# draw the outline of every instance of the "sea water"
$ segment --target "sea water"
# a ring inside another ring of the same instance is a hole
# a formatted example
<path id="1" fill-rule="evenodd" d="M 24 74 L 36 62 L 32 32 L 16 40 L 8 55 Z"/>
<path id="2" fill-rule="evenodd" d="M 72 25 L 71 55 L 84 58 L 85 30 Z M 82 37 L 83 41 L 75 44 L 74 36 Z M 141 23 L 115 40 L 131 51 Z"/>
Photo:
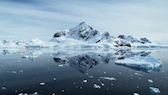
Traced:
<path id="1" fill-rule="evenodd" d="M 127 66 L 115 64 L 115 60 L 118 60 L 121 55 L 124 55 L 122 50 L 110 51 L 106 51 L 106 53 L 88 51 L 84 53 L 79 53 L 80 51 L 75 51 L 67 50 L 64 53 L 64 50 L 60 51 L 45 52 L 45 53 L 40 50 L 27 51 L 21 52 L 12 52 L 12 53 L 1 50 L 0 59 L 0 95 L 139 95 L 167 95 L 168 93 L 168 57 L 167 59 L 168 53 L 168 49 L 161 50 L 163 49 L 158 50 L 142 50 L 139 52 L 150 52 L 149 55 L 157 58 L 161 60 L 162 65 L 158 71 L 147 72 L 142 69 L 136 68 L 131 68 Z M 153 93 L 150 88 L 153 87 L 159 89 L 160 93 Z M 131 55 L 125 54 L 124 58 Z"/>

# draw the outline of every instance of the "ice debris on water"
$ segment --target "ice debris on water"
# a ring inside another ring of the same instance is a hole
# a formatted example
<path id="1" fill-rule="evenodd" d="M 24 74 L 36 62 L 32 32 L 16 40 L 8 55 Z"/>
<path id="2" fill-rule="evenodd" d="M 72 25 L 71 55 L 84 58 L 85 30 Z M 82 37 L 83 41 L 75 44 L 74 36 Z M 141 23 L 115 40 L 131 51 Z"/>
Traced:
<path id="1" fill-rule="evenodd" d="M 101 79 L 112 80 L 112 81 L 117 80 L 115 78 L 111 77 L 100 77 Z"/>
<path id="2" fill-rule="evenodd" d="M 58 79 L 57 78 L 53 78 L 54 81 Z"/>
<path id="3" fill-rule="evenodd" d="M 84 79 L 86 80 L 83 80 L 84 83 L 88 82 L 88 80 Z"/>
<path id="4" fill-rule="evenodd" d="M 15 71 L 11 71 L 12 74 L 19 74 L 23 73 L 23 70 L 19 70 Z"/>
<path id="5" fill-rule="evenodd" d="M 156 94 L 160 94 L 161 93 L 159 89 L 160 88 L 150 87 L 149 88 L 151 92 L 152 93 Z"/>
<path id="6" fill-rule="evenodd" d="M 153 80 L 149 79 L 148 78 L 148 82 L 153 83 Z"/>
<path id="7" fill-rule="evenodd" d="M 11 71 L 11 73 L 16 74 L 18 73 L 15 71 Z"/>
<path id="8" fill-rule="evenodd" d="M 65 66 L 61 64 L 57 66 L 62 67 Z"/>
<path id="9" fill-rule="evenodd" d="M 91 78 L 93 78 L 93 76 L 88 76 Z"/>
<path id="10" fill-rule="evenodd" d="M 100 82 L 101 86 L 105 86 L 105 84 L 101 82 L 101 84 Z"/>
<path id="11" fill-rule="evenodd" d="M 28 93 L 19 93 L 21 94 L 17 94 L 20 95 L 28 95 Z"/>
<path id="12" fill-rule="evenodd" d="M 141 95 L 138 93 L 133 93 L 133 95 Z"/>
<path id="13" fill-rule="evenodd" d="M 60 91 L 63 93 L 66 91 L 63 89 Z"/>
<path id="14" fill-rule="evenodd" d="M 46 84 L 43 82 L 39 84 L 42 86 L 44 86 Z"/>
<path id="15" fill-rule="evenodd" d="M 96 84 L 94 84 L 93 88 L 101 89 L 100 88 L 102 87 L 100 85 Z"/>
<path id="16" fill-rule="evenodd" d="M 37 92 L 35 92 L 31 94 L 27 93 L 20 93 L 17 95 L 42 95 Z"/>
<path id="17" fill-rule="evenodd" d="M 28 94 L 31 95 L 42 95 L 37 92 L 35 92 L 32 94 Z"/>
<path id="18" fill-rule="evenodd" d="M 142 76 L 142 74 L 137 73 L 133 73 L 138 76 Z"/>
<path id="19" fill-rule="evenodd" d="M 0 89 L 5 90 L 6 90 L 8 89 L 4 86 Z"/>

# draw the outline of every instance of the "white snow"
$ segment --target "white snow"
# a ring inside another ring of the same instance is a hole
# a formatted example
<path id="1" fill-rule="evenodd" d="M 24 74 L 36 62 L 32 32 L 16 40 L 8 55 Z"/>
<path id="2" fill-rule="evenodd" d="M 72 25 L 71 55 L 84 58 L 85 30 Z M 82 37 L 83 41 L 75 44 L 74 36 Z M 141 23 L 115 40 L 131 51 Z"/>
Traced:
<path id="1" fill-rule="evenodd" d="M 158 94 L 161 93 L 159 89 L 160 88 L 150 87 L 148 88 L 150 89 L 152 93 Z"/>

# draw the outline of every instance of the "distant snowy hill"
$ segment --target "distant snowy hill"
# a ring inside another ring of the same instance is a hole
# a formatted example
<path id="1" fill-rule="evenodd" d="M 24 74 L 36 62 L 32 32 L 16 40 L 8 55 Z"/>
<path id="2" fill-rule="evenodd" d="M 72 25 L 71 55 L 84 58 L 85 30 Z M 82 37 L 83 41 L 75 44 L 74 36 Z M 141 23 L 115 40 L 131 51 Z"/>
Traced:
<path id="1" fill-rule="evenodd" d="M 0 42 L 0 49 L 19 49 L 17 50 L 24 49 L 30 49 L 34 48 L 32 49 L 42 48 L 46 48 L 50 46 L 51 45 L 44 42 L 37 38 L 32 39 L 30 42 L 23 41 L 19 41 L 9 40 L 4 40 Z"/>

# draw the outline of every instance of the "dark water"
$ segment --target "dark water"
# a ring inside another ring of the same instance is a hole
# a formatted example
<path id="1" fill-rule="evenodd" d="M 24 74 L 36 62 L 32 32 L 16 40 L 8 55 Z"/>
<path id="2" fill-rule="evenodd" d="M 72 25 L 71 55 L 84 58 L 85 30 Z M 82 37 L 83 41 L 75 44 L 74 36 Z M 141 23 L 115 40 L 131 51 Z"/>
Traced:
<path id="1" fill-rule="evenodd" d="M 119 51 L 102 53 L 96 53 L 91 51 L 79 54 L 74 53 L 66 51 L 66 52 L 58 52 L 43 53 L 38 56 L 26 57 L 23 52 L 21 53 L 7 53 L 3 51 L 0 56 L 0 95 L 60 95 L 132 95 L 135 93 L 139 93 L 139 95 L 168 95 L 168 50 L 153 50 L 149 51 L 143 50 L 135 53 L 131 52 L 131 55 L 124 53 L 129 51 L 123 51 Z M 115 60 L 120 58 L 127 57 L 141 53 L 145 52 L 150 53 L 150 55 L 155 57 L 161 59 L 162 63 L 162 67 L 158 71 L 148 72 L 144 70 L 137 68 L 132 68 L 119 65 L 115 65 Z M 157 94 L 151 93 L 149 87 L 156 87 L 160 89 L 161 93 Z M 28 54 L 33 55 L 33 51 Z M 149 82 L 150 79 L 154 82 Z"/>

